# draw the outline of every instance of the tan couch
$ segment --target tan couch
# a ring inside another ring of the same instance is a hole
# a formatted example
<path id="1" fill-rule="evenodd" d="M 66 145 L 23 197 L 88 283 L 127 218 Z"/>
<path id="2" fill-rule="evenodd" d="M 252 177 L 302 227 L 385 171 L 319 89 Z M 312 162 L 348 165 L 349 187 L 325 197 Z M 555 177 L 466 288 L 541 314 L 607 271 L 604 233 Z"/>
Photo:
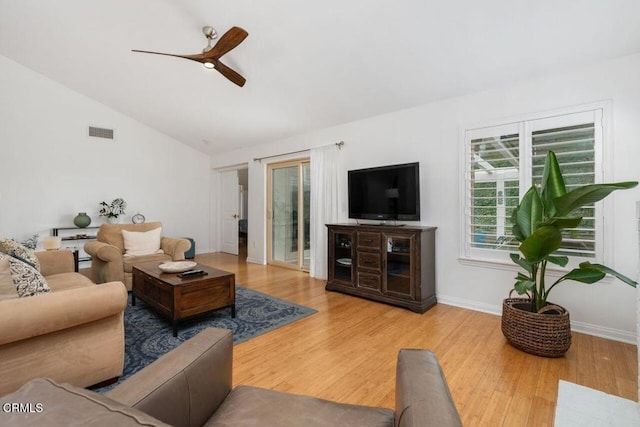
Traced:
<path id="1" fill-rule="evenodd" d="M 245 426 L 312 427 L 324 426 L 409 427 L 461 427 L 461 421 L 439 364 L 434 354 L 426 350 L 404 349 L 398 353 L 395 394 L 395 410 L 338 403 L 311 397 L 246 386 L 232 387 L 232 336 L 229 330 L 209 328 L 177 347 L 102 396 L 92 392 L 44 379 L 33 380 L 11 395 L 0 398 L 0 402 L 42 404 L 42 412 L 28 414 L 17 412 L 3 414 L 7 424 L 24 426 L 120 426 L 216 426 L 239 427 Z"/>
<path id="2" fill-rule="evenodd" d="M 155 261 L 161 262 L 185 260 L 184 253 L 191 248 L 191 242 L 186 239 L 178 238 L 162 237 L 160 249 L 165 253 L 137 256 L 124 256 L 125 252 L 124 240 L 122 234 L 122 230 L 134 232 L 146 232 L 163 226 L 159 221 L 140 224 L 102 224 L 97 234 L 97 240 L 85 244 L 84 249 L 92 258 L 92 275 L 97 284 L 113 281 L 122 281 L 130 292 L 132 288 L 132 266 L 136 263 Z"/>
<path id="3" fill-rule="evenodd" d="M 74 271 L 73 255 L 71 251 L 36 252 L 44 276 L 52 291 L 44 295 L 0 301 L 0 394 L 14 391 L 30 379 L 37 377 L 48 377 L 83 387 L 89 386 L 121 375 L 123 370 L 124 352 L 124 330 L 123 315 L 127 302 L 127 292 L 122 282 L 113 282 L 98 286 L 86 277 Z"/>

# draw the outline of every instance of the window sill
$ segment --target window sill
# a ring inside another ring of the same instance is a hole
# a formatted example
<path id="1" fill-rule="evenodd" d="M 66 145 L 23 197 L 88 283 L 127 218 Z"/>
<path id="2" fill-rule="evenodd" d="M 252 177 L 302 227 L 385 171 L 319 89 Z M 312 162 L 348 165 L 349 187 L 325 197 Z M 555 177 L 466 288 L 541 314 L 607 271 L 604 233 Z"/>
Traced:
<path id="1" fill-rule="evenodd" d="M 473 258 L 465 257 L 459 257 L 459 262 L 464 265 L 467 265 L 477 267 L 496 269 L 502 270 L 513 271 L 517 271 L 521 268 L 511 262 L 506 262 L 490 259 Z"/>
<path id="2" fill-rule="evenodd" d="M 491 259 L 487 259 L 463 257 L 459 257 L 458 259 L 461 264 L 474 267 L 487 268 L 497 270 L 511 271 L 515 273 L 524 271 L 521 267 L 511 262 L 502 261 Z M 561 268 L 557 266 L 549 264 L 546 271 L 547 273 L 547 277 L 558 278 L 572 270 L 575 267 L 565 268 Z M 598 283 L 611 283 L 615 280 L 612 276 L 608 275 Z M 591 260 L 592 263 L 597 261 Z"/>

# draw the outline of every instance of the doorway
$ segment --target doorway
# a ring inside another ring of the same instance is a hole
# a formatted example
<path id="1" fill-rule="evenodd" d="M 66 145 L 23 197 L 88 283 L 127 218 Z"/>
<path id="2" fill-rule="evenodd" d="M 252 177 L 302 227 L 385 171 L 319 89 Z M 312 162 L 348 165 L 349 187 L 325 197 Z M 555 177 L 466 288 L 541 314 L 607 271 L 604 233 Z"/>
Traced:
<path id="1" fill-rule="evenodd" d="M 248 238 L 247 240 L 248 226 L 248 169 L 238 169 L 239 203 L 239 213 L 238 236 L 238 255 L 240 259 L 247 259 L 247 246 Z"/>
<path id="2" fill-rule="evenodd" d="M 242 259 L 246 259 L 247 255 L 248 211 L 248 168 L 240 168 L 242 169 L 227 170 L 220 173 L 220 205 L 221 225 L 220 242 L 221 251 L 235 255 Z"/>
<path id="3" fill-rule="evenodd" d="M 267 244 L 267 263 L 307 271 L 310 265 L 310 160 L 305 159 L 269 164 L 267 171 Z"/>

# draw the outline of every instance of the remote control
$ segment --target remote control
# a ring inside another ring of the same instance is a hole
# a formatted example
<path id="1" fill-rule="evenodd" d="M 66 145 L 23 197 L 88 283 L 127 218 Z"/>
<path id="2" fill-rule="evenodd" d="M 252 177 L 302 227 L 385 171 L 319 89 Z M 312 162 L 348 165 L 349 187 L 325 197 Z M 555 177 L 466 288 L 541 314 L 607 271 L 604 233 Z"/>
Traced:
<path id="1" fill-rule="evenodd" d="M 190 270 L 182 273 L 178 274 L 178 277 L 185 278 L 191 277 L 194 276 L 207 275 L 208 273 L 202 270 Z"/>

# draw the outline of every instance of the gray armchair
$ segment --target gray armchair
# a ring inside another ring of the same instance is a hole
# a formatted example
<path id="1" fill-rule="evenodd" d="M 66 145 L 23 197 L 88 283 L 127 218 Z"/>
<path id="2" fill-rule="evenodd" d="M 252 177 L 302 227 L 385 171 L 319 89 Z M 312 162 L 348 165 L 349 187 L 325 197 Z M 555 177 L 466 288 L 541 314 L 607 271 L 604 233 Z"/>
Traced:
<path id="1" fill-rule="evenodd" d="M 179 346 L 129 378 L 102 396 L 89 391 L 42 379 L 33 380 L 11 395 L 0 399 L 5 402 L 37 402 L 44 407 L 42 413 L 29 414 L 11 413 L 10 421 L 22 426 L 41 425 L 45 423 L 49 426 L 93 425 L 118 426 L 140 425 L 207 426 L 275 426 L 279 427 L 296 426 L 314 427 L 319 426 L 458 427 L 462 425 L 442 371 L 434 354 L 430 351 L 403 349 L 398 354 L 396 381 L 396 410 L 338 403 L 307 396 L 297 395 L 248 386 L 232 386 L 232 336 L 229 330 L 209 328 Z"/>

